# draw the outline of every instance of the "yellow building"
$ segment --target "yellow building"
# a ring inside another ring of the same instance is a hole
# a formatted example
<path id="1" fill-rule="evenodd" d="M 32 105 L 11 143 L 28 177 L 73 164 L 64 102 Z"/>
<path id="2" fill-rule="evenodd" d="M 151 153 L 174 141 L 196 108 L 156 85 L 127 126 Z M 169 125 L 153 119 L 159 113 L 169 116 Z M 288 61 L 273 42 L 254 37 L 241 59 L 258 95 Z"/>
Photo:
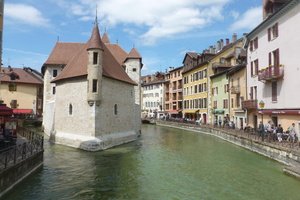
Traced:
<path id="1" fill-rule="evenodd" d="M 246 64 L 245 62 L 233 67 L 229 70 L 227 74 L 228 76 L 229 88 L 230 92 L 229 93 L 230 111 L 229 116 L 230 114 L 230 120 L 234 122 L 236 127 L 236 128 L 243 129 L 248 122 L 246 110 L 242 108 L 242 102 L 246 99 L 247 95 L 246 78 Z"/>
<path id="2" fill-rule="evenodd" d="M 207 68 L 208 77 L 212 76 L 239 64 L 239 55 L 241 54 L 244 40 L 243 37 L 236 41 L 236 35 L 233 35 L 233 39 L 232 42 L 229 42 L 229 39 L 226 39 L 226 43 L 224 44 L 222 39 L 218 41 L 216 47 L 215 52 L 216 52 L 215 56 L 211 59 L 209 61 Z M 211 79 L 209 77 L 208 79 L 208 103 L 208 123 L 212 123 L 213 121 L 214 116 L 213 111 L 212 92 L 213 88 L 212 87 Z M 223 120 L 227 119 L 227 121 L 229 117 L 228 113 L 226 116 L 223 116 Z"/>
<path id="3" fill-rule="evenodd" d="M 185 57 L 183 62 L 184 66 L 182 74 L 183 78 L 183 116 L 188 120 L 195 121 L 201 118 L 201 122 L 205 124 L 207 123 L 207 112 L 208 114 L 207 105 L 207 101 L 208 103 L 207 97 L 208 95 L 207 90 L 208 86 L 207 84 L 208 78 L 207 74 L 208 60 L 214 55 L 210 53 L 206 52 L 202 54 L 191 53 L 187 53 Z"/>
<path id="4" fill-rule="evenodd" d="M 9 107 L 13 109 L 14 114 L 18 115 L 19 114 L 31 114 L 42 115 L 42 108 L 43 102 L 42 104 L 43 94 L 43 81 L 39 72 L 29 68 L 22 68 L 24 69 L 19 68 L 3 67 L 2 70 L 1 79 L 0 92 L 2 96 L 3 103 Z"/>

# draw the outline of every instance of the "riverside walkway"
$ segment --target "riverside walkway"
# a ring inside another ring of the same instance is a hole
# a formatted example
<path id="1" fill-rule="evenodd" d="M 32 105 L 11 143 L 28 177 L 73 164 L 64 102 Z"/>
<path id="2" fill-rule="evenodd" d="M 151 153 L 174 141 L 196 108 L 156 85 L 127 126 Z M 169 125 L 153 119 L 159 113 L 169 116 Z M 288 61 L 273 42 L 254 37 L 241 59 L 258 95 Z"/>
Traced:
<path id="1" fill-rule="evenodd" d="M 171 121 L 159 120 L 155 123 L 158 125 L 167 126 L 177 128 L 190 130 L 200 132 L 209 132 L 211 135 L 220 136 L 220 131 L 224 136 L 224 134 L 234 139 L 225 139 L 230 142 L 237 144 L 238 143 L 233 142 L 237 139 L 243 141 L 238 145 L 253 151 L 253 149 L 249 148 L 244 145 L 245 141 L 249 144 L 254 144 L 262 150 L 254 151 L 288 165 L 282 170 L 288 174 L 300 178 L 300 145 L 299 141 L 294 143 L 286 140 L 280 142 L 267 135 L 263 141 L 261 137 L 254 131 L 246 131 L 237 129 L 218 127 L 210 125 L 201 125 L 193 123 L 185 122 Z M 280 155 L 277 155 L 278 159 L 274 154 L 273 150 L 275 150 Z M 223 136 L 219 138 L 224 139 Z M 273 149 L 271 152 L 270 149 Z M 285 161 L 288 160 L 288 162 Z"/>

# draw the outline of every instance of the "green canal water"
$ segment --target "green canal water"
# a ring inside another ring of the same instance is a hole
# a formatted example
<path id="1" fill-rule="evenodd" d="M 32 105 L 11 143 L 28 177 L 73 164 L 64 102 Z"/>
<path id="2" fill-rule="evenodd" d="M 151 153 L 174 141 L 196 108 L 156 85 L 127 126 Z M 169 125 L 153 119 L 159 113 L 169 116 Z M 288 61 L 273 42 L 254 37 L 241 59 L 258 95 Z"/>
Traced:
<path id="1" fill-rule="evenodd" d="M 3 198 L 10 200 L 16 199 L 25 200 L 47 200 L 74 199 L 78 200 L 91 199 L 170 200 L 194 200 L 204 199 L 253 200 L 260 199 L 281 200 L 286 199 L 293 200 L 300 199 L 300 181 L 286 175 L 282 173 L 282 165 L 276 162 L 228 143 L 212 136 L 175 129 L 149 125 L 143 127 L 141 137 L 138 141 L 105 151 L 92 153 L 45 142 L 44 166 Z"/>

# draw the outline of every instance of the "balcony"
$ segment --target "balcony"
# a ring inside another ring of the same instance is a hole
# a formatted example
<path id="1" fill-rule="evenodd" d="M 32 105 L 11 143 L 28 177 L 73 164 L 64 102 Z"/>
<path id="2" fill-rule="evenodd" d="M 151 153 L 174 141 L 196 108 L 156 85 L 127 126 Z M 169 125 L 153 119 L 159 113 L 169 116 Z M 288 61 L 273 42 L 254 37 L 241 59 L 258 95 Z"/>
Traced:
<path id="1" fill-rule="evenodd" d="M 242 101 L 242 109 L 253 110 L 257 109 L 257 100 L 246 100 Z"/>
<path id="2" fill-rule="evenodd" d="M 213 63 L 212 64 L 212 69 L 216 69 L 220 67 L 230 67 L 230 65 L 228 63 L 224 62 L 215 62 Z"/>
<path id="3" fill-rule="evenodd" d="M 277 66 L 273 65 L 275 66 L 266 67 L 268 68 L 259 71 L 258 76 L 258 80 L 263 82 L 268 81 L 276 80 L 282 78 L 284 75 L 284 70 L 283 65 Z"/>
<path id="4" fill-rule="evenodd" d="M 231 94 L 239 94 L 240 92 L 240 86 L 232 86 L 231 89 Z"/>

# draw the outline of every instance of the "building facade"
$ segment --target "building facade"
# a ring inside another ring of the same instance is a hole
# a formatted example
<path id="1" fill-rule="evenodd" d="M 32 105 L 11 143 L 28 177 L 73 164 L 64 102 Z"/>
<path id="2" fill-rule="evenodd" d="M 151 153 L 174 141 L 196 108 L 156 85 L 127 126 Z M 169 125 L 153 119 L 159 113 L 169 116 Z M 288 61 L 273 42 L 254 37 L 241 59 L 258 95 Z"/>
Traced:
<path id="1" fill-rule="evenodd" d="M 169 117 L 174 118 L 182 118 L 182 106 L 183 94 L 182 73 L 183 67 L 177 67 L 177 68 L 169 70 L 170 71 L 166 74 L 165 91 L 165 110 Z"/>
<path id="2" fill-rule="evenodd" d="M 159 73 L 157 73 L 153 75 L 144 76 L 142 79 L 142 100 L 142 108 L 143 114 L 142 112 L 142 117 L 155 118 L 163 117 L 165 114 L 165 97 L 164 99 L 165 89 L 164 85 L 165 83 L 165 75 L 162 73 L 157 72 Z"/>
<path id="3" fill-rule="evenodd" d="M 246 76 L 247 72 L 246 71 L 246 63 L 240 63 L 242 64 L 233 67 L 227 72 L 229 87 L 229 111 L 230 109 L 229 117 L 230 121 L 234 122 L 236 128 L 241 129 L 243 129 L 248 122 L 247 121 L 247 115 L 246 110 L 242 108 L 242 102 L 246 99 L 247 95 Z"/>
<path id="4" fill-rule="evenodd" d="M 43 106 L 42 108 L 43 102 L 43 83 L 42 74 L 30 68 L 14 68 L 10 67 L 2 67 L 1 80 L 0 91 L 2 95 L 2 99 L 5 104 L 9 107 L 13 109 L 13 113 L 16 115 L 33 115 L 42 116 Z"/>
<path id="5" fill-rule="evenodd" d="M 135 140 L 140 133 L 141 129 L 140 112 L 140 76 L 142 65 L 142 58 L 134 47 L 128 54 L 119 45 L 110 43 L 106 32 L 101 39 L 97 21 L 96 21 L 90 38 L 87 43 L 67 43 L 57 42 L 51 53 L 41 69 L 45 76 L 44 83 L 45 92 L 44 105 L 44 113 L 43 124 L 45 133 L 49 135 L 53 142 L 90 151 L 103 150 L 118 145 Z"/>
<path id="6" fill-rule="evenodd" d="M 212 90 L 211 91 L 211 97 L 212 97 L 211 101 L 213 105 L 213 110 L 211 111 L 212 119 L 212 123 L 215 125 L 220 126 L 224 126 L 227 121 L 228 123 L 229 119 L 229 88 L 228 83 L 227 70 L 223 71 L 213 75 L 210 77 Z"/>
<path id="7" fill-rule="evenodd" d="M 265 0 L 263 5 L 264 21 L 248 34 L 246 43 L 248 56 L 247 71 L 247 81 L 248 99 L 244 101 L 243 106 L 248 111 L 249 124 L 254 127 L 261 121 L 266 124 L 269 120 L 276 125 L 281 124 L 285 130 L 293 123 L 295 123 L 299 134 L 300 122 L 300 105 L 299 107 L 300 97 L 296 88 L 300 87 L 299 77 L 300 73 L 298 66 L 298 46 L 295 44 L 300 44 L 300 37 L 299 39 L 300 30 L 299 26 L 295 26 L 300 20 L 300 7 L 299 0 L 283 1 L 275 1 Z"/>

